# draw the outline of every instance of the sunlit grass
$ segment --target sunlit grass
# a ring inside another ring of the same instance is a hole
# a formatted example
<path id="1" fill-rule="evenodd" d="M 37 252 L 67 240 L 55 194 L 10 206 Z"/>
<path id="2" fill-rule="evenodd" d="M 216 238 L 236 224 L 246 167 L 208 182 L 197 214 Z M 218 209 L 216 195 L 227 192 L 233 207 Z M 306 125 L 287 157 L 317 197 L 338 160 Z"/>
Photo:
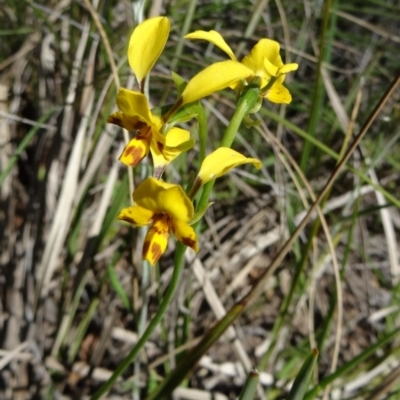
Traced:
<path id="1" fill-rule="evenodd" d="M 40 394 L 45 398 L 92 396 L 122 363 L 169 294 L 173 301 L 154 333 L 145 342 L 109 393 L 117 398 L 159 398 L 154 393 L 165 385 L 172 390 L 182 382 L 180 398 L 194 398 L 194 389 L 232 398 L 238 398 L 250 368 L 259 367 L 260 379 L 256 395 L 271 399 L 288 398 L 290 388 L 313 346 L 320 352 L 306 399 L 321 397 L 326 387 L 339 393 L 339 398 L 370 398 L 381 389 L 383 398 L 396 398 L 399 389 L 389 372 L 396 370 L 398 354 L 399 198 L 399 89 L 394 92 L 337 179 L 322 206 L 328 233 L 316 221 L 317 213 L 251 304 L 241 303 L 301 220 L 299 215 L 312 204 L 311 188 L 317 197 L 339 160 L 346 133 L 350 144 L 399 71 L 398 42 L 399 5 L 378 1 L 343 4 L 333 1 L 330 8 L 317 3 L 281 2 L 172 2 L 147 4 L 143 12 L 167 15 L 172 23 L 171 37 L 150 78 L 150 99 L 155 103 L 173 104 L 177 96 L 169 74 L 172 67 L 187 80 L 212 62 L 224 60 L 226 55 L 208 43 L 181 41 L 183 34 L 199 29 L 220 31 L 232 48 L 244 56 L 261 37 L 269 37 L 282 43 L 282 56 L 301 66 L 286 82 L 294 101 L 285 107 L 265 103 L 254 118 L 263 122 L 259 127 L 241 127 L 232 148 L 264 163 L 259 175 L 249 167 L 217 181 L 210 199 L 214 201 L 201 225 L 202 239 L 198 260 L 185 263 L 174 294 L 169 292 L 175 252 L 181 257 L 183 249 L 172 242 L 157 268 L 144 267 L 140 259 L 143 234 L 116 221 L 117 214 L 130 203 L 130 188 L 125 167 L 116 162 L 125 136 L 105 122 L 115 105 L 116 89 L 104 43 L 83 2 L 19 6 L 6 0 L 0 47 L 0 145 L 2 306 L 3 316 L 1 350 L 2 379 L 12 397 L 22 390 L 28 399 Z M 128 2 L 111 2 L 98 8 L 99 20 L 107 35 L 122 86 L 132 85 L 131 71 L 124 60 L 129 36 L 141 13 Z M 234 92 L 223 90 L 202 102 L 208 118 L 207 154 L 216 148 L 235 109 Z M 184 181 L 200 167 L 190 152 L 175 160 L 167 174 L 169 181 Z M 151 172 L 148 164 L 133 169 L 135 185 Z M 337 365 L 332 367 L 337 329 L 341 328 Z M 332 259 L 336 258 L 342 288 L 335 283 Z M 342 293 L 343 319 L 338 321 L 338 292 Z M 184 123 L 198 141 L 196 123 Z M 229 309 L 225 324 L 215 325 Z M 326 73 L 316 73 L 319 60 Z M 229 325 L 231 330 L 214 343 Z M 333 256 L 326 233 L 335 248 Z"/>

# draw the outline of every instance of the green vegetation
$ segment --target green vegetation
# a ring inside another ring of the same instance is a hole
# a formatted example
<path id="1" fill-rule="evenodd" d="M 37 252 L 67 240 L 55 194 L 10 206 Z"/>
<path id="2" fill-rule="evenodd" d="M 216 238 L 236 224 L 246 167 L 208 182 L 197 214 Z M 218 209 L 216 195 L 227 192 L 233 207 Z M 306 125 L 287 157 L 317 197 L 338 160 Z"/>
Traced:
<path id="1" fill-rule="evenodd" d="M 82 1 L 36 2 L 6 0 L 0 12 L 0 269 L 1 273 L 0 398 L 87 398 L 156 399 L 166 398 L 207 399 L 210 393 L 220 399 L 302 399 L 333 398 L 348 399 L 396 399 L 400 390 L 398 375 L 399 333 L 400 141 L 399 38 L 399 4 L 374 0 L 346 2 L 234 1 L 97 2 Z M 197 140 L 194 149 L 177 157 L 166 170 L 166 180 L 177 183 L 193 183 L 202 159 L 223 143 L 263 163 L 259 172 L 248 164 L 215 181 L 208 182 L 197 199 L 197 219 L 208 210 L 197 226 L 200 248 L 197 259 L 173 238 L 163 258 L 153 267 L 140 259 L 146 229 L 133 229 L 115 218 L 131 202 L 131 190 L 152 173 L 150 159 L 129 170 L 117 160 L 130 135 L 105 120 L 115 109 L 117 86 L 138 89 L 126 58 L 129 37 L 138 22 L 153 15 L 166 15 L 172 24 L 166 48 L 150 73 L 148 89 L 155 115 L 162 115 L 176 100 L 176 84 L 183 91 L 185 83 L 207 65 L 228 59 L 224 52 L 204 41 L 182 39 L 185 34 L 198 30 L 218 30 L 241 60 L 259 39 L 267 37 L 279 41 L 284 64 L 299 63 L 299 69 L 287 75 L 285 82 L 294 100 L 285 106 L 264 101 L 257 113 L 241 122 L 248 103 L 237 108 L 234 90 L 219 91 L 182 111 L 182 125 Z"/>

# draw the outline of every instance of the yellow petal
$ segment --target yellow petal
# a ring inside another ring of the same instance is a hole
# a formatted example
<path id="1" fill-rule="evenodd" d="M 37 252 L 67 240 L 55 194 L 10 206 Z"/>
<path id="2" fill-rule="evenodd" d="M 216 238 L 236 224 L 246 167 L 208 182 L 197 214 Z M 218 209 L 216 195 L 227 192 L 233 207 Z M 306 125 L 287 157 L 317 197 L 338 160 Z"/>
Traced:
<path id="1" fill-rule="evenodd" d="M 130 207 L 124 208 L 120 213 L 117 218 L 126 222 L 130 223 L 135 226 L 143 226 L 147 225 L 152 222 L 152 217 L 153 219 L 154 214 L 153 212 L 137 205 L 135 205 Z"/>
<path id="2" fill-rule="evenodd" d="M 158 261 L 161 256 L 165 251 L 168 243 L 169 231 L 168 216 L 164 216 L 156 221 L 149 230 L 146 235 L 143 247 L 142 258 L 147 260 L 153 265 Z"/>
<path id="3" fill-rule="evenodd" d="M 129 63 L 136 76 L 138 81 L 142 82 L 154 65 L 163 50 L 169 34 L 170 28 L 170 23 L 167 17 L 156 17 L 146 20 L 137 26 L 133 32 L 129 41 L 128 56 Z"/>
<path id="4" fill-rule="evenodd" d="M 194 251 L 198 252 L 198 241 L 197 236 L 193 228 L 188 224 L 184 222 L 174 219 L 172 222 L 171 227 L 174 234 L 179 241 L 185 245 L 193 249 Z"/>
<path id="5" fill-rule="evenodd" d="M 248 163 L 252 163 L 258 170 L 261 166 L 261 162 L 257 159 L 253 158 L 248 158 L 237 152 L 229 148 L 224 147 L 220 147 L 212 153 L 205 158 L 201 166 L 197 179 L 200 179 L 202 184 L 219 177 L 225 174 L 237 166 Z"/>
<path id="6" fill-rule="evenodd" d="M 128 166 L 134 167 L 148 154 L 149 150 L 149 146 L 150 138 L 148 137 L 142 137 L 138 135 L 130 141 L 123 151 L 119 159 L 122 163 Z"/>
<path id="7" fill-rule="evenodd" d="M 267 91 L 267 93 L 262 96 L 266 98 L 270 101 L 274 103 L 281 104 L 288 104 L 292 101 L 292 97 L 288 89 L 280 83 L 279 82 L 275 82 L 271 89 Z"/>
<path id="8" fill-rule="evenodd" d="M 272 76 L 275 77 L 278 75 L 279 68 L 271 63 L 267 58 L 264 58 L 264 66 L 267 73 Z"/>
<path id="9" fill-rule="evenodd" d="M 240 81 L 254 74 L 249 68 L 238 62 L 229 60 L 227 61 L 215 63 L 201 71 L 190 80 L 182 94 L 182 104 L 190 103 L 200 99 Z"/>
<path id="10" fill-rule="evenodd" d="M 153 165 L 155 169 L 157 169 L 165 166 L 175 159 L 182 151 L 176 146 L 178 146 L 186 142 L 190 139 L 190 132 L 186 130 L 175 127 L 172 127 L 165 137 L 165 145 L 161 147 L 159 142 L 158 145 L 155 145 L 153 140 L 150 146 L 150 150 L 152 154 L 153 160 Z"/>
<path id="11" fill-rule="evenodd" d="M 166 146 L 173 147 L 179 146 L 181 144 L 189 140 L 190 138 L 190 132 L 186 130 L 176 127 L 172 127 L 168 132 L 166 136 Z"/>
<path id="12" fill-rule="evenodd" d="M 232 60 L 237 61 L 237 60 L 232 50 L 219 33 L 213 30 L 207 32 L 207 31 L 198 30 L 183 37 L 186 39 L 200 39 L 205 40 L 213 44 L 218 47 L 228 55 Z"/>
<path id="13" fill-rule="evenodd" d="M 135 118 L 149 125 L 157 124 L 158 119 L 154 116 L 153 116 L 150 110 L 146 96 L 139 92 L 134 91 L 123 88 L 120 88 L 117 97 L 116 102 L 118 107 L 126 117 Z M 135 128 L 138 129 L 139 127 Z"/>
<path id="14" fill-rule="evenodd" d="M 128 130 L 129 131 L 133 131 L 137 129 L 137 127 L 138 119 L 136 118 L 128 117 L 121 112 L 117 111 L 107 117 L 107 123 L 111 123 L 119 126 Z"/>
<path id="15" fill-rule="evenodd" d="M 291 64 L 286 64 L 280 68 L 279 69 L 278 73 L 279 75 L 288 73 L 289 72 L 294 71 L 298 69 L 298 64 L 296 63 L 289 63 Z"/>
<path id="16" fill-rule="evenodd" d="M 142 207 L 157 213 L 164 213 L 182 221 L 187 222 L 193 217 L 194 213 L 193 204 L 184 191 L 181 186 L 164 182 L 151 177 L 140 183 L 134 192 L 133 195 L 134 202 Z"/>
<path id="17" fill-rule="evenodd" d="M 268 39 L 261 39 L 252 49 L 248 55 L 243 58 L 242 63 L 254 71 L 255 75 L 263 78 L 269 78 L 269 74 L 265 67 L 264 59 L 266 59 L 274 66 L 278 68 L 282 67 L 283 63 L 279 54 L 280 46 L 278 42 Z"/>

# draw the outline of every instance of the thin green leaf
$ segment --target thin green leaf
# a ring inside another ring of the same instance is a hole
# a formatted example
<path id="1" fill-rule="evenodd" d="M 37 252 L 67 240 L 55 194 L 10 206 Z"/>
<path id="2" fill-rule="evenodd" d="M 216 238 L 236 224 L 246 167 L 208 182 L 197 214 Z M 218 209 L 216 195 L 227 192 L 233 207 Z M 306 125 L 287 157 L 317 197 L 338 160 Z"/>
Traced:
<path id="1" fill-rule="evenodd" d="M 254 369 L 249 374 L 242 390 L 239 397 L 239 400 L 253 400 L 255 396 L 256 391 L 259 380 L 259 375 L 258 371 Z"/>
<path id="2" fill-rule="evenodd" d="M 123 304 L 126 309 L 132 312 L 132 307 L 131 303 L 118 278 L 112 265 L 108 265 L 107 267 L 107 271 L 110 279 L 110 282 L 112 286 L 121 299 Z"/>
<path id="3" fill-rule="evenodd" d="M 303 400 L 306 391 L 308 387 L 311 376 L 319 353 L 317 349 L 313 349 L 307 357 L 298 374 L 293 384 L 289 394 L 286 400 Z"/>

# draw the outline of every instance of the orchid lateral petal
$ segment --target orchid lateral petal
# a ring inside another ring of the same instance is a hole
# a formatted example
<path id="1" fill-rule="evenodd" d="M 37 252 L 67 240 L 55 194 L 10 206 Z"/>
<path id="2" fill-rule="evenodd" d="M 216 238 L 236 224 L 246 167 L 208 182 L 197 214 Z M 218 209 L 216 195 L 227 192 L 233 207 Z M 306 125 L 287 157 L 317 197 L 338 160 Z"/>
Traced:
<path id="1" fill-rule="evenodd" d="M 177 127 L 172 127 L 168 132 L 166 135 L 166 146 L 172 147 L 176 147 L 183 143 L 188 141 L 190 138 L 190 132 L 187 130 L 182 129 Z"/>
<path id="2" fill-rule="evenodd" d="M 279 82 L 275 82 L 273 86 L 269 89 L 263 97 L 274 103 L 281 104 L 287 104 L 291 103 L 292 99 L 292 97 L 288 89 Z"/>
<path id="3" fill-rule="evenodd" d="M 221 90 L 250 76 L 253 75 L 253 71 L 237 61 L 228 60 L 226 61 L 215 63 L 201 71 L 190 80 L 182 94 L 182 105 L 193 102 L 209 95 L 217 91 Z"/>
<path id="4" fill-rule="evenodd" d="M 242 164 L 251 163 L 258 169 L 261 167 L 261 163 L 258 159 L 252 158 L 248 158 L 237 152 L 229 148 L 225 147 L 220 147 L 204 159 L 197 177 L 201 182 L 203 184 L 213 179 L 215 179 L 225 174 L 234 168 Z"/>
<path id="5" fill-rule="evenodd" d="M 148 260 L 152 266 L 154 265 L 165 251 L 168 243 L 169 231 L 168 216 L 164 216 L 155 221 L 149 230 L 146 235 L 143 246 L 142 256 L 143 260 Z"/>
<path id="6" fill-rule="evenodd" d="M 238 61 L 234 54 L 232 50 L 219 33 L 213 30 L 207 32 L 207 31 L 198 30 L 183 37 L 186 39 L 198 39 L 205 40 L 213 44 L 219 48 L 227 54 L 233 61 Z"/>
<path id="7" fill-rule="evenodd" d="M 128 57 L 129 64 L 135 74 L 138 81 L 141 82 L 148 74 L 163 50 L 169 35 L 170 25 L 168 18 L 164 17 L 156 17 L 145 20 L 134 29 L 129 42 Z"/>
<path id="8" fill-rule="evenodd" d="M 150 137 L 142 137 L 138 135 L 132 139 L 124 149 L 119 159 L 122 163 L 128 166 L 134 167 L 148 154 L 149 150 L 149 145 Z"/>
<path id="9" fill-rule="evenodd" d="M 193 143 L 190 139 L 190 132 L 186 130 L 176 127 L 172 127 L 168 132 L 165 138 L 165 144 L 161 150 L 159 145 L 157 148 L 151 144 L 150 148 L 153 159 L 153 165 L 155 169 L 159 169 L 159 168 L 167 165 L 183 152 L 188 150 L 193 147 Z"/>
<path id="10" fill-rule="evenodd" d="M 125 221 L 135 226 L 143 226 L 147 225 L 152 222 L 152 217 L 153 219 L 154 214 L 153 212 L 137 205 L 135 205 L 130 207 L 124 208 L 119 214 L 117 218 L 121 220 Z"/>
<path id="11" fill-rule="evenodd" d="M 174 219 L 172 223 L 172 231 L 178 240 L 185 245 L 191 248 L 196 252 L 198 251 L 198 241 L 196 233 L 192 227 L 188 223 L 178 220 Z"/>
<path id="12" fill-rule="evenodd" d="M 194 213 L 193 205 L 181 186 L 164 182 L 151 177 L 140 183 L 134 192 L 133 195 L 134 202 L 143 207 L 156 213 L 165 213 L 177 219 L 187 222 L 193 217 Z"/>
<path id="13" fill-rule="evenodd" d="M 139 92 L 130 90 L 124 88 L 120 88 L 116 99 L 117 105 L 119 109 L 125 116 L 130 117 L 136 118 L 141 121 L 146 123 L 147 125 L 151 125 L 157 123 L 156 117 L 152 115 L 149 106 L 146 96 Z"/>

